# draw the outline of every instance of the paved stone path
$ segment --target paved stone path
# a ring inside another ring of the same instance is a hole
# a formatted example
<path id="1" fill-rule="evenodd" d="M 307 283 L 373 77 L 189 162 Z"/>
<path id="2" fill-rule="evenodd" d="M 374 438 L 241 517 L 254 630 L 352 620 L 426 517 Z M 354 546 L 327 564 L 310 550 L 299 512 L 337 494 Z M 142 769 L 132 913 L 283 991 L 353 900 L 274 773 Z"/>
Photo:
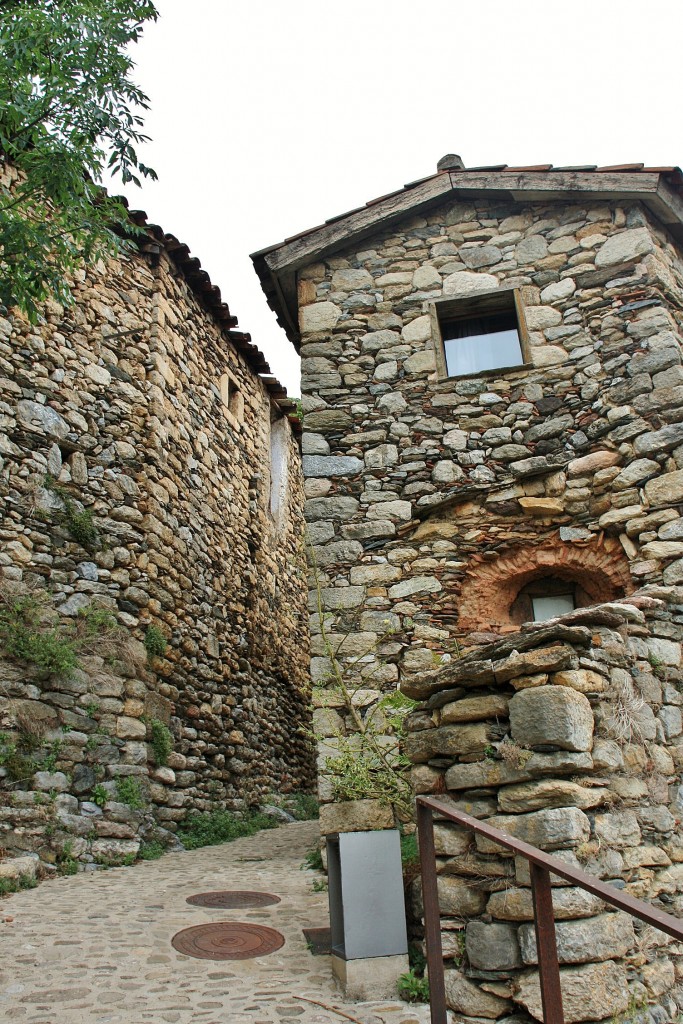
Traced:
<path id="1" fill-rule="evenodd" d="M 327 925 L 327 893 L 313 893 L 312 884 L 318 873 L 299 869 L 306 853 L 314 844 L 318 833 L 317 822 L 303 822 L 279 827 L 229 844 L 165 856 L 158 861 L 51 880 L 0 902 L 0 1020 L 22 1024 L 300 1024 L 339 1024 L 349 1017 L 364 1024 L 428 1024 L 427 1007 L 414 1008 L 398 1002 L 345 1003 L 334 984 L 328 957 L 310 954 L 301 929 Z M 208 922 L 241 920 L 274 927 L 285 936 L 285 945 L 273 954 L 249 960 L 212 962 L 181 955 L 171 947 L 171 937 L 182 928 Z M 245 889 L 272 892 L 282 897 L 279 904 L 259 909 L 228 911 L 188 906 L 186 898 L 196 893 L 223 889 Z M 297 997 L 301 996 L 326 1004 L 326 1009 Z"/>

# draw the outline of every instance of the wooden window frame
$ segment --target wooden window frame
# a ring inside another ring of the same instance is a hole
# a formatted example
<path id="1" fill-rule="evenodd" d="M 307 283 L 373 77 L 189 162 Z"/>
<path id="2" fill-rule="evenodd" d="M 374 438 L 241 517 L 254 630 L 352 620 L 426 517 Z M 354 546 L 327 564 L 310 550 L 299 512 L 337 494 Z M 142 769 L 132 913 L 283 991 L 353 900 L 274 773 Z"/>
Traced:
<path id="1" fill-rule="evenodd" d="M 430 303 L 429 307 L 438 376 L 443 379 L 461 379 L 496 376 L 502 373 L 532 368 L 531 345 L 520 290 L 516 288 L 500 288 L 491 291 L 481 292 L 461 298 L 446 298 Z M 465 374 L 449 374 L 447 365 L 444 342 L 441 327 L 441 323 L 468 319 L 480 316 L 495 315 L 502 312 L 515 313 L 522 357 L 522 362 L 517 364 L 497 367 Z"/>
<path id="2" fill-rule="evenodd" d="M 225 417 L 235 430 L 240 430 L 244 412 L 244 400 L 238 380 L 227 368 L 220 378 L 220 391 L 222 408 Z"/>

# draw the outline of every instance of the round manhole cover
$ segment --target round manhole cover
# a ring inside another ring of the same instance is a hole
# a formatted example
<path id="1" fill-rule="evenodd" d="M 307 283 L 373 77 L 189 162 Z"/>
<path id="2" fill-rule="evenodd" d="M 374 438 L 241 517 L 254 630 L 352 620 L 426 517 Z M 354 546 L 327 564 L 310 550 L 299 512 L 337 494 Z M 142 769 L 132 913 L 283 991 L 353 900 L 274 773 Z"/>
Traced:
<path id="1" fill-rule="evenodd" d="M 216 891 L 198 894 L 187 898 L 186 902 L 191 905 L 204 907 L 226 909 L 239 909 L 251 907 L 262 907 L 279 903 L 281 898 L 273 894 L 253 891 Z"/>
<path id="2" fill-rule="evenodd" d="M 248 923 L 237 923 L 225 922 L 194 926 L 178 932 L 172 939 L 172 945 L 180 953 L 197 958 L 213 960 L 240 960 L 267 955 L 281 948 L 285 941 L 283 936 L 274 929 Z"/>

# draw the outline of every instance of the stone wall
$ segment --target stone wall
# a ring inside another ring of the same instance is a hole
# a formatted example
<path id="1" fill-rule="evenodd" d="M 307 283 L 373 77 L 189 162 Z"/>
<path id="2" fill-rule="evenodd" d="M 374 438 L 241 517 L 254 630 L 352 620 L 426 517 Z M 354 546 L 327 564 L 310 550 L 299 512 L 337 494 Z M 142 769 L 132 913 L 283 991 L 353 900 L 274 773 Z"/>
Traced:
<path id="1" fill-rule="evenodd" d="M 300 457 L 291 425 L 249 360 L 249 345 L 237 345 L 192 290 L 179 264 L 157 243 L 151 256 L 134 253 L 80 275 L 74 283 L 75 304 L 67 310 L 50 301 L 36 326 L 8 313 L 0 321 L 0 481 L 4 509 L 0 530 L 0 564 L 6 601 L 15 599 L 12 586 L 48 594 L 58 628 L 82 629 L 89 607 L 107 608 L 129 637 L 125 657 L 92 639 L 82 654 L 79 670 L 65 677 L 48 677 L 26 662 L 0 661 L 0 711 L 5 765 L 1 844 L 9 849 L 49 849 L 54 831 L 84 838 L 77 853 L 92 860 L 96 838 L 111 839 L 121 855 L 136 850 L 144 814 L 122 806 L 115 782 L 125 775 L 139 780 L 157 823 L 174 831 L 189 811 L 258 804 L 271 793 L 310 788 L 313 776 L 306 729 L 309 718 Z M 26 719 L 44 722 L 35 760 L 48 765 L 48 773 L 12 781 L 6 754 L 20 740 Z M 164 767 L 155 767 L 147 741 L 152 720 L 164 721 L 174 735 L 174 750 Z M 152 625 L 168 640 L 164 656 L 146 664 L 142 642 Z M 94 786 L 104 786 L 109 800 L 103 810 L 93 802 Z M 46 837 L 46 803 L 51 823 Z"/>
<path id="2" fill-rule="evenodd" d="M 455 806 L 679 917 L 683 911 L 683 851 L 681 769 L 683 764 L 681 634 L 683 589 L 649 586 L 622 602 L 585 608 L 545 624 L 528 625 L 516 633 L 479 648 L 436 673 L 416 676 L 404 686 L 408 694 L 422 702 L 408 721 L 404 750 L 413 763 L 412 780 L 417 793 L 443 794 Z M 515 1012 L 515 1021 L 542 1020 L 528 863 L 442 819 L 434 825 L 448 1004 L 462 1021 L 500 1018 Z M 623 1018 L 661 1023 L 679 1021 L 683 1003 L 683 948 L 667 936 L 606 906 L 598 899 L 554 876 L 553 897 L 566 1022 Z M 419 887 L 415 885 L 414 908 L 420 914 Z"/>
<path id="3" fill-rule="evenodd" d="M 474 638 L 517 629 L 510 607 L 522 586 L 545 575 L 570 580 L 580 588 L 584 604 L 621 597 L 646 582 L 679 583 L 683 569 L 680 505 L 683 495 L 681 316 L 683 269 L 679 250 L 664 228 L 637 204 L 599 203 L 587 197 L 583 203 L 518 203 L 482 198 L 477 206 L 452 201 L 415 216 L 299 272 L 305 431 L 303 441 L 307 522 L 322 604 L 333 646 L 346 636 L 340 658 L 360 681 L 371 679 L 375 693 L 449 658 Z M 430 302 L 465 297 L 502 286 L 519 288 L 529 331 L 531 366 L 447 380 L 438 376 Z M 314 680 L 325 683 L 330 673 L 329 646 L 321 637 L 316 587 L 311 593 Z"/>

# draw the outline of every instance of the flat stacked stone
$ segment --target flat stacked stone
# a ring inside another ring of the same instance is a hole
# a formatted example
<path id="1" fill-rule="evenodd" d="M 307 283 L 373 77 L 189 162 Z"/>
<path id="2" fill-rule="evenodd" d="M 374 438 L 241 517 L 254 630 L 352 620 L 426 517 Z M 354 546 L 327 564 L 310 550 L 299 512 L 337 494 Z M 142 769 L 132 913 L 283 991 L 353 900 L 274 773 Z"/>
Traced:
<path id="1" fill-rule="evenodd" d="M 678 916 L 683 912 L 683 848 L 680 827 L 681 712 L 683 673 L 680 642 L 669 637 L 683 610 L 681 589 L 649 587 L 622 603 L 578 611 L 539 628 L 534 626 L 480 648 L 446 668 L 404 683 L 406 693 L 423 698 L 408 723 L 404 751 L 414 764 L 412 776 L 416 793 L 446 794 L 452 805 Z M 435 832 L 448 1002 L 464 1018 L 497 1018 L 526 1008 L 534 1020 L 542 1019 L 528 862 L 446 821 L 438 821 Z M 676 1020 L 683 1002 L 680 950 L 671 940 L 556 876 L 551 879 L 566 1021 L 602 1020 L 640 1001 L 654 1010 L 652 1020 Z M 413 909 L 421 915 L 419 883 L 414 883 Z M 462 730 L 478 728 L 476 741 Z"/>

